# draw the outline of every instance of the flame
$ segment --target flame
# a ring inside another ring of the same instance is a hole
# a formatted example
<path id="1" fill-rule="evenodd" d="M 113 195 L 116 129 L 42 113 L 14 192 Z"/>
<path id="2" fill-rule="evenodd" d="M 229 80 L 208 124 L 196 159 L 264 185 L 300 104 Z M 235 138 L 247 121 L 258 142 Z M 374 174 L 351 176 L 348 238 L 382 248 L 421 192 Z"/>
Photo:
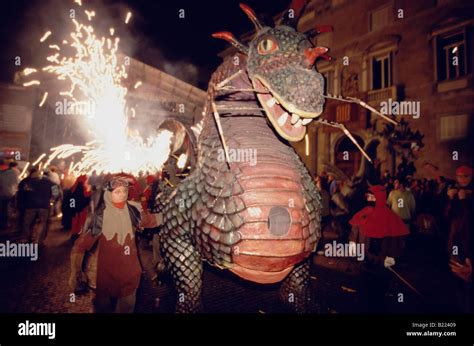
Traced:
<path id="1" fill-rule="evenodd" d="M 179 169 L 183 169 L 185 166 L 187 159 L 187 155 L 183 153 L 184 154 L 181 154 L 178 158 L 177 162 L 177 166 Z"/>
<path id="2" fill-rule="evenodd" d="M 67 82 L 68 88 L 58 93 L 67 97 L 73 102 L 74 109 L 88 109 L 88 114 L 81 118 L 88 126 L 95 139 L 81 146 L 65 144 L 52 148 L 45 167 L 54 159 L 62 159 L 75 155 L 81 155 L 81 160 L 70 163 L 68 174 L 91 174 L 94 170 L 98 174 L 124 172 L 135 174 L 142 172 L 152 174 L 160 171 L 170 155 L 170 145 L 173 134 L 166 129 L 144 140 L 137 131 L 132 131 L 128 126 L 126 99 L 127 89 L 121 84 L 127 77 L 125 65 L 119 63 L 117 55 L 120 39 L 117 37 L 113 38 L 97 37 L 92 26 L 82 24 L 75 18 L 71 19 L 74 29 L 69 36 L 69 40 L 62 39 L 62 44 L 70 46 L 71 55 L 63 55 L 57 44 L 48 47 L 57 51 L 45 59 L 50 63 L 41 70 L 56 76 L 60 80 Z M 89 21 L 95 16 L 95 11 L 85 11 Z M 32 81 L 24 84 L 25 86 L 39 84 L 39 81 Z M 40 105 L 44 105 L 47 95 L 46 91 Z M 130 19 L 132 13 L 128 12 L 126 22 Z M 42 155 L 35 164 L 40 161 L 46 155 Z M 90 107 L 77 107 L 86 104 Z M 136 88 L 142 83 L 137 81 Z M 133 118 L 136 110 L 132 109 Z"/>

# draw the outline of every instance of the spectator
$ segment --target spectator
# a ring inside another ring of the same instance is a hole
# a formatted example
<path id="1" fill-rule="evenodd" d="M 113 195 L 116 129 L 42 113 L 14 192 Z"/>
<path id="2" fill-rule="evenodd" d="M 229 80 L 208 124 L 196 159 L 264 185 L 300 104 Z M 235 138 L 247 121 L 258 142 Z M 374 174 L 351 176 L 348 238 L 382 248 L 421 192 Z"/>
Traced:
<path id="1" fill-rule="evenodd" d="M 387 201 L 388 206 L 404 221 L 409 229 L 416 209 L 416 204 L 415 199 L 411 191 L 406 189 L 406 181 L 400 178 L 399 178 L 394 181 L 394 190 L 390 192 Z"/>
<path id="2" fill-rule="evenodd" d="M 335 229 L 337 230 L 338 234 L 342 241 L 347 240 L 350 231 L 348 227 L 349 213 L 349 207 L 346 202 L 341 192 L 341 188 L 343 183 L 338 182 L 334 193 L 331 198 L 331 202 L 332 206 L 331 210 L 331 214 L 333 218 Z"/>
<path id="3" fill-rule="evenodd" d="M 82 229 L 85 223 L 87 215 L 87 208 L 90 202 L 91 192 L 89 185 L 87 183 L 87 175 L 80 175 L 76 180 L 70 191 L 70 207 L 72 210 L 72 221 L 71 236 L 71 240 L 75 240 L 78 236 Z"/>
<path id="4" fill-rule="evenodd" d="M 58 172 L 57 174 L 57 169 L 55 166 L 51 166 L 46 172 L 46 175 L 54 185 L 54 189 L 57 189 L 57 194 L 56 192 L 57 197 L 53 200 L 53 216 L 57 216 L 60 215 L 60 201 L 62 200 L 63 194 L 61 188 L 61 182 Z"/>
<path id="5" fill-rule="evenodd" d="M 56 196 L 53 188 L 54 184 L 48 179 L 41 176 L 40 172 L 36 167 L 32 167 L 29 172 L 29 176 L 20 182 L 18 192 L 18 203 L 24 211 L 22 226 L 24 241 L 28 242 L 32 241 L 42 246 L 44 241 L 47 236 L 50 207 L 51 198 L 55 198 Z M 35 231 L 35 219 L 39 219 L 39 231 L 37 235 Z"/>
<path id="6" fill-rule="evenodd" d="M 456 184 L 448 189 L 448 201 L 445 212 L 448 218 L 449 227 L 448 253 L 450 260 L 450 266 L 451 270 L 456 277 L 456 296 L 459 309 L 463 312 L 474 312 L 473 307 L 473 296 L 474 294 L 472 282 L 472 266 L 474 246 L 473 225 L 473 210 L 474 206 L 472 192 L 472 168 L 468 166 L 461 166 L 456 171 Z"/>
<path id="7" fill-rule="evenodd" d="M 75 212 L 75 208 L 71 208 L 72 204 L 72 196 L 71 189 L 74 184 L 76 179 L 73 174 L 66 173 L 62 181 L 62 189 L 63 195 L 61 203 L 61 210 L 62 216 L 61 223 L 64 230 L 68 231 L 72 229 L 72 219 Z"/>
<path id="8" fill-rule="evenodd" d="M 7 169 L 0 171 L 0 230 L 5 229 L 8 224 L 8 208 L 14 197 L 17 191 L 19 180 L 19 173 L 16 162 L 11 162 Z M 3 160 L 0 165 L 4 165 Z"/>

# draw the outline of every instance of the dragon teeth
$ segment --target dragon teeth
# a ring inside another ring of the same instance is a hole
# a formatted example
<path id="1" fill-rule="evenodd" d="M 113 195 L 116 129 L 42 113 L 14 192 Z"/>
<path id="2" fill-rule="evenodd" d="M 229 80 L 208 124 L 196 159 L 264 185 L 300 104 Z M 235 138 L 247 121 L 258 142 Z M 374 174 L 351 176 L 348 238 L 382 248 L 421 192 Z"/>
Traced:
<path id="1" fill-rule="evenodd" d="M 267 106 L 272 107 L 274 106 L 276 102 L 275 98 L 271 97 L 273 98 L 270 99 L 266 102 Z"/>
<path id="2" fill-rule="evenodd" d="M 302 121 L 301 119 L 297 119 L 299 120 L 294 124 L 294 128 L 300 128 L 302 125 Z"/>
<path id="3" fill-rule="evenodd" d="M 306 125 L 310 123 L 313 119 L 302 119 L 302 125 Z"/>
<path id="4" fill-rule="evenodd" d="M 298 115 L 293 113 L 291 117 L 291 124 L 293 125 L 301 118 Z"/>
<path id="5" fill-rule="evenodd" d="M 288 118 L 288 116 L 289 116 L 287 112 L 282 113 L 278 120 L 278 124 L 281 126 L 283 126 L 286 122 Z"/>

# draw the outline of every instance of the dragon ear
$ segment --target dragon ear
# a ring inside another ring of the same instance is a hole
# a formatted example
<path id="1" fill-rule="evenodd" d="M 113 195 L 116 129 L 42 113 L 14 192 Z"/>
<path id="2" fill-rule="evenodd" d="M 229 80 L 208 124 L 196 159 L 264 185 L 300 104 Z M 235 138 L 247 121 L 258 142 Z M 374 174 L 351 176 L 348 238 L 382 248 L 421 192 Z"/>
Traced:
<path id="1" fill-rule="evenodd" d="M 292 26 L 290 27 L 296 28 L 297 24 L 307 2 L 306 0 L 292 0 L 292 1 L 287 9 L 284 13 L 281 23 L 283 25 Z"/>
<path id="2" fill-rule="evenodd" d="M 259 20 L 255 12 L 247 5 L 243 3 L 240 3 L 239 6 L 246 14 L 252 22 L 254 24 L 256 31 L 260 30 L 263 26 L 261 22 Z"/>
<path id="3" fill-rule="evenodd" d="M 217 32 L 212 34 L 212 37 L 226 40 L 230 43 L 241 52 L 245 54 L 248 54 L 248 47 L 237 39 L 232 33 L 228 32 Z"/>

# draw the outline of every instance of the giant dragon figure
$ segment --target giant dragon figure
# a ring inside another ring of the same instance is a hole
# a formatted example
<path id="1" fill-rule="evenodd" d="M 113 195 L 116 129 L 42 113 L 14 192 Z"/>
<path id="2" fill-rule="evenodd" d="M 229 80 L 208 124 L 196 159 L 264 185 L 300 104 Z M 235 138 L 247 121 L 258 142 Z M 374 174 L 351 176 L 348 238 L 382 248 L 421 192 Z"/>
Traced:
<path id="1" fill-rule="evenodd" d="M 212 76 L 209 84 L 201 134 L 198 139 L 196 168 L 173 192 L 165 201 L 163 210 L 162 253 L 166 266 L 172 276 L 177 293 L 176 312 L 197 312 L 201 306 L 203 260 L 217 267 L 227 269 L 244 279 L 263 284 L 282 282 L 279 294 L 280 299 L 296 312 L 306 312 L 310 305 L 310 254 L 315 251 L 320 235 L 320 196 L 308 172 L 289 142 L 299 141 L 306 135 L 306 126 L 314 119 L 328 125 L 340 127 L 350 136 L 344 126 L 317 119 L 324 109 L 324 80 L 314 67 L 316 57 L 328 58 L 326 48 L 313 46 L 307 35 L 297 32 L 295 28 L 303 8 L 303 1 L 294 1 L 277 26 L 265 25 L 248 6 L 241 4 L 242 9 L 255 25 L 256 33 L 247 46 L 228 32 L 214 33 L 214 37 L 227 40 L 238 50 L 236 54 L 225 59 Z M 235 153 L 248 153 L 255 152 L 257 160 L 235 160 Z M 311 34 L 323 31 L 328 27 L 318 27 Z M 363 103 L 352 98 L 349 102 Z"/>

